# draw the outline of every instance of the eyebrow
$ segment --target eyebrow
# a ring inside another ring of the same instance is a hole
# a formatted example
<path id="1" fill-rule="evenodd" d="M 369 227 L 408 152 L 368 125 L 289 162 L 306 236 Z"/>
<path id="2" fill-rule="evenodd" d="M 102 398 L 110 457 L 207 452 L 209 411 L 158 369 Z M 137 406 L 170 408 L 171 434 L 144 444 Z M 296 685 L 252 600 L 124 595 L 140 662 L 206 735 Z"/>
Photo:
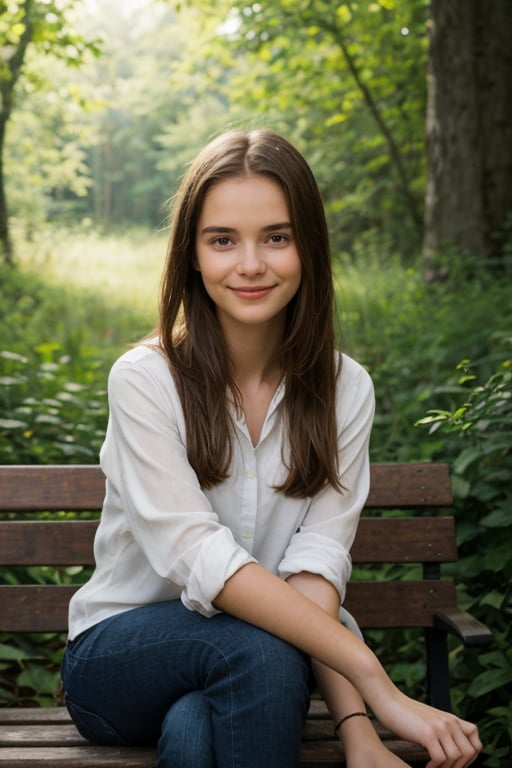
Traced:
<path id="1" fill-rule="evenodd" d="M 236 228 L 229 227 L 218 225 L 212 225 L 202 229 L 200 235 L 213 233 L 232 234 L 236 232 Z M 264 226 L 261 230 L 263 232 L 268 232 L 285 229 L 291 230 L 292 226 L 290 222 L 278 222 Z"/>

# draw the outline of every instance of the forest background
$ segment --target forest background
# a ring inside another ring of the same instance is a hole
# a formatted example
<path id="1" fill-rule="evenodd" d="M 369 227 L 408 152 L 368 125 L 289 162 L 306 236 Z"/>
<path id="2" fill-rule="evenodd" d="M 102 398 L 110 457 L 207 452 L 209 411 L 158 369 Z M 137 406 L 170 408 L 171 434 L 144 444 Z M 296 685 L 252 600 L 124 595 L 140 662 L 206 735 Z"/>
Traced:
<path id="1" fill-rule="evenodd" d="M 96 463 L 106 423 L 106 377 L 114 358 L 155 324 L 158 286 L 167 236 L 167 208 L 187 163 L 210 138 L 226 128 L 267 126 L 288 136 L 307 157 L 321 186 L 331 231 L 340 344 L 369 369 L 376 387 L 377 413 L 371 448 L 373 461 L 444 460 L 451 464 L 461 560 L 451 569 L 459 583 L 459 602 L 492 628 L 495 642 L 486 650 L 450 648 L 454 710 L 479 723 L 489 768 L 507 765 L 512 754 L 512 587 L 512 300 L 512 66 L 507 35 L 512 26 L 512 5 L 506 0 L 385 0 L 341 3 L 330 0 L 275 0 L 271 3 L 141 0 L 12 0 L 0 3 L 0 463 Z M 49 635 L 19 639 L 0 635 L 0 703 L 52 704 L 58 696 L 59 644 Z M 389 638 L 376 631 L 368 638 L 396 682 L 421 697 L 421 640 L 412 629 Z M 34 569 L 28 575 L 35 581 L 79 582 L 84 575 L 74 569 Z M 0 581 L 16 581 L 20 574 L 2 570 Z M 382 577 L 407 576 L 385 566 Z"/>

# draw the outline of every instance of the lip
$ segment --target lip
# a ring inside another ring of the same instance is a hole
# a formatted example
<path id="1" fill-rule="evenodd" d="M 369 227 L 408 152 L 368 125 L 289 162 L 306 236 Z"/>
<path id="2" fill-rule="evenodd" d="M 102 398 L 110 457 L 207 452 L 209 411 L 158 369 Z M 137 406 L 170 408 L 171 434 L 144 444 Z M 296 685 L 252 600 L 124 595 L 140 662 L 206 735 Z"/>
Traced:
<path id="1" fill-rule="evenodd" d="M 230 291 L 240 298 L 247 300 L 257 300 L 265 297 L 273 290 L 274 286 L 251 286 L 229 287 Z"/>

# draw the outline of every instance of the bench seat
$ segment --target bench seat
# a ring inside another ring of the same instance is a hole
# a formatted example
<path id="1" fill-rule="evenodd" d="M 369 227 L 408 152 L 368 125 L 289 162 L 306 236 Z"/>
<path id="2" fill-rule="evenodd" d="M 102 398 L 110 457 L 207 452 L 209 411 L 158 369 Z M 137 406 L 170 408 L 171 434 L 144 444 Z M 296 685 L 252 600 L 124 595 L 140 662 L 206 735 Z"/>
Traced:
<path id="1" fill-rule="evenodd" d="M 89 744 L 77 731 L 64 707 L 49 708 L 0 708 L 0 767 L 5 768 L 9 767 L 38 768 L 45 762 L 50 766 L 105 768 L 154 768 L 156 760 L 156 751 L 150 748 L 137 748 L 99 747 Z M 343 748 L 341 743 L 334 739 L 332 723 L 323 701 L 313 699 L 304 731 L 300 765 L 309 768 L 320 766 L 336 768 L 343 764 Z M 426 752 L 416 744 L 398 739 L 377 723 L 376 731 L 389 748 L 411 764 L 425 765 Z"/>

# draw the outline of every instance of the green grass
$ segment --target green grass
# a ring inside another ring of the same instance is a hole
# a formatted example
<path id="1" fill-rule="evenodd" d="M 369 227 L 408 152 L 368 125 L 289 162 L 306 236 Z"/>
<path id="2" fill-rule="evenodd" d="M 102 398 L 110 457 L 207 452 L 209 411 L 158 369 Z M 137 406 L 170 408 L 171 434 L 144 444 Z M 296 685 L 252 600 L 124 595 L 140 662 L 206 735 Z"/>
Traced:
<path id="1" fill-rule="evenodd" d="M 24 270 L 35 273 L 48 284 L 95 296 L 109 305 L 130 308 L 140 315 L 146 315 L 149 327 L 155 323 L 159 284 L 166 251 L 167 233 L 135 228 L 121 234 L 103 235 L 85 227 L 74 231 L 47 229 L 40 232 L 34 241 L 18 243 L 19 263 Z"/>

